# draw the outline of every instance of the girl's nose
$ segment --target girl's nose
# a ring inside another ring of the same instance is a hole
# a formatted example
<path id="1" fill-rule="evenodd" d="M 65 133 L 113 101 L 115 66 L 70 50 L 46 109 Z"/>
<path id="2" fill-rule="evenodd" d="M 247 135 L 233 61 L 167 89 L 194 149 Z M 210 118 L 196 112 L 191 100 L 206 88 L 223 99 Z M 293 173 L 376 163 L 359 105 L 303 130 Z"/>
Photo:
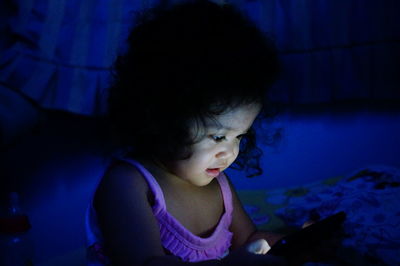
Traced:
<path id="1" fill-rule="evenodd" d="M 237 148 L 236 146 L 231 144 L 226 144 L 228 145 L 225 145 L 220 149 L 216 155 L 216 157 L 217 159 L 226 160 L 236 156 L 237 152 Z"/>

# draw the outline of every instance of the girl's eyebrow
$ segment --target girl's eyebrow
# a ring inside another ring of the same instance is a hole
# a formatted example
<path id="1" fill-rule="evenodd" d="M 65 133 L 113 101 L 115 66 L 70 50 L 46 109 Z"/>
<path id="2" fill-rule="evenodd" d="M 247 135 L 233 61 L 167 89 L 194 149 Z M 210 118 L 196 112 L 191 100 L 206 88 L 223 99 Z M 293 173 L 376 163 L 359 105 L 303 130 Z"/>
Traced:
<path id="1" fill-rule="evenodd" d="M 217 125 L 211 125 L 207 127 L 213 129 L 221 130 L 224 129 L 222 130 L 233 131 L 237 131 L 237 129 L 235 128 L 233 128 L 229 126 L 219 124 Z M 250 127 L 248 128 L 247 129 L 242 132 L 244 132 L 243 134 L 248 132 L 250 128 Z"/>

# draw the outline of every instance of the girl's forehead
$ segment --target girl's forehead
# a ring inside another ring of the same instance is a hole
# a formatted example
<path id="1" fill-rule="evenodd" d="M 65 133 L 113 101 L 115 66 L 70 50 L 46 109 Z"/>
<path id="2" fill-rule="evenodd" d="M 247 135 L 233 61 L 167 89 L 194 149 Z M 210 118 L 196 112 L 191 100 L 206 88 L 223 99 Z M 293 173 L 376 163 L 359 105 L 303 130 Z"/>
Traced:
<path id="1" fill-rule="evenodd" d="M 213 119 L 209 118 L 205 120 L 206 124 L 204 125 L 208 128 L 222 129 L 231 130 L 243 130 L 243 128 L 249 128 L 259 113 L 261 109 L 261 104 L 249 104 L 247 105 L 242 105 L 235 108 L 229 109 L 221 114 L 216 116 Z"/>

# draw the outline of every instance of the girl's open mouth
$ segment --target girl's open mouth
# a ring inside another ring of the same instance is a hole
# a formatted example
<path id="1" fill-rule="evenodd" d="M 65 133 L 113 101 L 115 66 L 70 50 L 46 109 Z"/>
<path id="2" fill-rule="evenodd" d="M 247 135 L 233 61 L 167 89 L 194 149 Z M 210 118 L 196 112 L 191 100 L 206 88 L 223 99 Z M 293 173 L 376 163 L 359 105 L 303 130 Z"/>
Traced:
<path id="1" fill-rule="evenodd" d="M 217 177 L 220 173 L 220 169 L 218 168 L 211 168 L 206 170 L 207 174 L 213 177 Z"/>

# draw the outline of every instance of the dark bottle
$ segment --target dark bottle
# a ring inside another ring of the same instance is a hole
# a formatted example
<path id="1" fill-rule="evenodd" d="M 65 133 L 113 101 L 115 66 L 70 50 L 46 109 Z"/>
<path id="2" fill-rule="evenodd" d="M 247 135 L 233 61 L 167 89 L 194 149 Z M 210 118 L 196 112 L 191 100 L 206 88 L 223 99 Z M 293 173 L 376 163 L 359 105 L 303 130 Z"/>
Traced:
<path id="1" fill-rule="evenodd" d="M 0 266 L 29 266 L 34 264 L 32 262 L 33 258 L 33 246 L 29 236 L 29 232 L 31 225 L 27 215 L 21 211 L 19 196 L 16 192 L 13 192 L 8 195 L 8 199 L 5 206 L 0 211 Z"/>

